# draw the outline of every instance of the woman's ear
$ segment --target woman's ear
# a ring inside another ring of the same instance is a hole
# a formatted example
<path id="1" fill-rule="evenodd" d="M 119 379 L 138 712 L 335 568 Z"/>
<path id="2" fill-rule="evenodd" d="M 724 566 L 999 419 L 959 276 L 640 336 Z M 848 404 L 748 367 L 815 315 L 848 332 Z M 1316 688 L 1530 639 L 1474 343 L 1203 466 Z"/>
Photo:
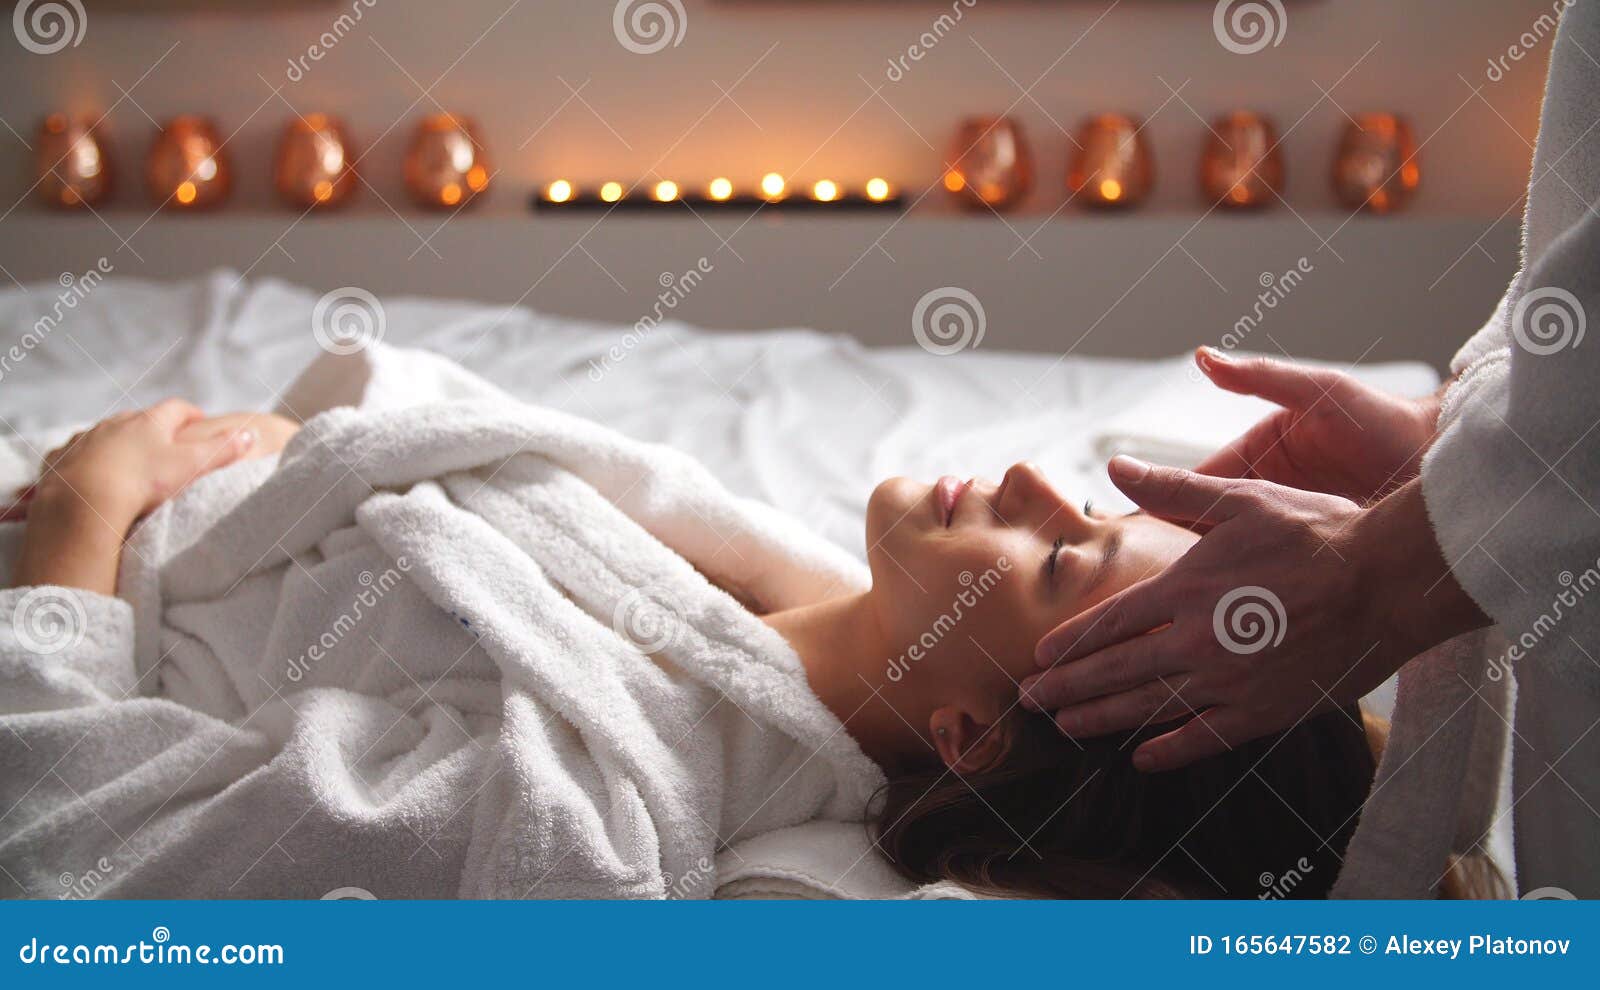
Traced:
<path id="1" fill-rule="evenodd" d="M 995 725 L 987 725 L 977 721 L 964 711 L 953 706 L 945 706 L 935 710 L 930 716 L 929 727 L 934 744 L 943 763 L 957 773 L 975 773 L 997 768 L 1008 752 L 1012 741 L 1012 731 L 1006 719 Z"/>

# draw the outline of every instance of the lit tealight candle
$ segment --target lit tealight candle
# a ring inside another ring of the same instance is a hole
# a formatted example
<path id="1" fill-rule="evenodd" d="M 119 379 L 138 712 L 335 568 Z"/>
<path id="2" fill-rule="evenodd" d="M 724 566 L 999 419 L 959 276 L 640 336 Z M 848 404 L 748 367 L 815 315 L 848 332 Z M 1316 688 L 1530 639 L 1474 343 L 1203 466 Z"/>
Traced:
<path id="1" fill-rule="evenodd" d="M 780 174 L 773 172 L 765 175 L 761 181 L 761 189 L 766 198 L 770 200 L 777 200 L 783 198 L 786 188 L 786 181 Z"/>
<path id="2" fill-rule="evenodd" d="M 820 202 L 830 202 L 838 198 L 838 187 L 833 181 L 824 179 L 815 183 L 813 189 L 813 198 Z"/>
<path id="3" fill-rule="evenodd" d="M 600 198 L 605 202 L 610 203 L 614 203 L 621 199 L 623 192 L 623 188 L 621 184 L 614 181 L 609 181 L 601 186 L 599 192 Z"/>
<path id="4" fill-rule="evenodd" d="M 659 202 L 671 202 L 677 199 L 679 191 L 677 184 L 669 180 L 663 180 L 654 187 L 654 198 Z"/>
<path id="5" fill-rule="evenodd" d="M 965 178 L 961 173 L 954 171 L 947 171 L 943 178 L 943 183 L 946 189 L 954 194 L 960 192 L 965 188 L 966 184 Z"/>
<path id="6" fill-rule="evenodd" d="M 868 198 L 875 202 L 882 202 L 888 199 L 891 192 L 891 188 L 888 182 L 881 178 L 871 178 L 866 185 L 866 191 Z"/>
<path id="7" fill-rule="evenodd" d="M 1099 189 L 1101 199 L 1107 203 L 1114 203 L 1122 199 L 1123 188 L 1121 183 L 1114 179 L 1103 179 L 1100 184 Z"/>
<path id="8" fill-rule="evenodd" d="M 549 185 L 546 192 L 546 199 L 553 203 L 566 203 L 572 198 L 573 192 L 572 184 L 566 180 L 556 180 Z"/>
<path id="9" fill-rule="evenodd" d="M 717 201 L 725 201 L 731 198 L 733 191 L 732 182 L 726 178 L 720 177 L 715 179 L 709 184 L 708 193 L 711 199 Z"/>

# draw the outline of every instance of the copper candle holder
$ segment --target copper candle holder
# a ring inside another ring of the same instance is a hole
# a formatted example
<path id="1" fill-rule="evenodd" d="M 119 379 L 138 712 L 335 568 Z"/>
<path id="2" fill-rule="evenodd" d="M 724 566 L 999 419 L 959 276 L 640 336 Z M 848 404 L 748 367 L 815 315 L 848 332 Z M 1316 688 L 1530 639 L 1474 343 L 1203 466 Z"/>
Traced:
<path id="1" fill-rule="evenodd" d="M 103 139 L 88 119 L 59 113 L 50 115 L 40 124 L 34 150 L 37 191 L 41 199 L 51 207 L 74 208 L 98 205 L 110 195 L 112 178 L 110 161 Z"/>
<path id="2" fill-rule="evenodd" d="M 1267 206 L 1281 194 L 1285 179 L 1284 166 L 1277 148 L 1278 138 L 1273 124 L 1263 116 L 1249 111 L 1236 111 L 1217 119 L 1211 126 L 1212 134 L 1203 154 L 1201 166 L 1201 186 L 1208 199 L 1219 206 L 1236 209 L 1254 209 Z"/>
<path id="3" fill-rule="evenodd" d="M 273 176 L 277 193 L 291 205 L 308 209 L 334 207 L 346 201 L 355 190 L 357 182 L 354 166 L 355 152 L 340 121 L 326 114 L 313 113 L 288 122 L 280 138 L 275 153 Z"/>
<path id="4" fill-rule="evenodd" d="M 151 197 L 164 207 L 180 210 L 197 210 L 216 206 L 225 201 L 231 190 L 232 178 L 231 165 L 214 125 L 208 118 L 184 114 L 169 121 L 162 129 L 147 156 L 145 168 L 146 183 Z"/>
<path id="5" fill-rule="evenodd" d="M 952 144 L 951 163 L 942 179 L 946 189 L 973 208 L 1009 209 L 1023 200 L 1031 189 L 1033 176 L 1032 156 L 1021 125 L 1007 117 L 986 117 L 966 118 L 959 127 Z"/>
<path id="6" fill-rule="evenodd" d="M 1413 130 L 1405 119 L 1389 113 L 1360 114 L 1346 128 L 1339 147 L 1333 171 L 1333 184 L 1338 200 L 1350 209 L 1365 209 L 1378 214 L 1386 214 L 1401 208 L 1412 199 L 1420 184 L 1421 172 L 1416 160 L 1417 146 Z"/>
<path id="7" fill-rule="evenodd" d="M 486 191 L 492 176 L 489 160 L 475 122 L 468 118 L 446 113 L 429 115 L 420 122 L 405 156 L 404 171 L 406 189 L 417 203 L 434 209 L 453 209 L 468 204 Z"/>
<path id="8" fill-rule="evenodd" d="M 1143 201 L 1154 185 L 1154 171 L 1151 152 L 1142 135 L 1140 122 L 1121 114 L 1109 113 L 1095 116 L 1084 122 L 1079 131 L 1078 144 L 1068 175 L 1068 187 L 1073 196 L 1089 206 L 1112 208 L 1131 207 Z"/>

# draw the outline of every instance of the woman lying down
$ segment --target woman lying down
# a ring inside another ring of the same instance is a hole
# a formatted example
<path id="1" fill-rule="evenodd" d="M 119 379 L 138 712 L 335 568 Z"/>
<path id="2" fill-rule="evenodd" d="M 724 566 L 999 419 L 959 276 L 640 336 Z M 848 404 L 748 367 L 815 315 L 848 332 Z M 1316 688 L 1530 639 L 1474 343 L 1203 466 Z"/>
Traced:
<path id="1" fill-rule="evenodd" d="M 1158 519 L 1087 512 L 1026 463 L 994 482 L 888 480 L 871 493 L 865 537 L 871 574 L 789 519 L 732 496 L 682 454 L 630 441 L 584 420 L 498 398 L 390 407 L 369 393 L 364 408 L 334 408 L 297 429 L 279 417 L 206 417 L 180 401 L 106 420 L 54 454 L 30 498 L 0 622 L 0 863 L 12 896 L 61 896 L 63 877 L 95 874 L 95 896 L 316 897 L 343 886 L 385 897 L 711 897 L 716 853 L 754 835 L 816 819 L 866 823 L 879 854 L 911 881 L 953 880 L 979 891 L 1045 896 L 1319 896 L 1329 891 L 1373 776 L 1374 760 L 1357 711 L 1334 711 L 1185 771 L 1146 776 L 1130 768 L 1131 739 L 1073 741 L 1017 700 L 1043 631 L 1179 557 L 1196 537 Z M 392 384 L 439 359 L 378 348 L 363 374 Z"/>

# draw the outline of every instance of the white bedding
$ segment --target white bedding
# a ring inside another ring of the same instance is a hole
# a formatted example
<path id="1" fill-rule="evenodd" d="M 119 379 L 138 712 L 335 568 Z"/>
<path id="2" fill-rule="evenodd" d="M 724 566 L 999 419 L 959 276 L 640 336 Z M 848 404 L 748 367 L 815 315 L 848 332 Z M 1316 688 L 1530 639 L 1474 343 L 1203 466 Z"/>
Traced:
<path id="1" fill-rule="evenodd" d="M 916 347 L 870 351 L 845 338 L 801 330 L 714 334 L 667 322 L 640 336 L 627 327 L 544 316 L 524 308 L 405 298 L 382 300 L 384 343 L 435 350 L 519 397 L 591 418 L 638 439 L 668 443 L 696 457 L 733 491 L 778 505 L 859 556 L 866 499 L 874 483 L 896 473 L 931 479 L 944 473 L 998 476 L 1017 459 L 1035 459 L 1066 492 L 1111 507 L 1126 504 L 1105 479 L 1104 461 L 1120 437 L 1168 440 L 1134 445 L 1149 455 L 1178 442 L 1180 451 L 1215 447 L 1262 414 L 1264 402 L 1227 395 L 1196 379 L 1186 355 L 1156 362 L 969 351 L 939 358 Z M 320 294 L 272 280 L 248 280 L 222 271 L 178 284 L 112 279 L 96 287 L 20 359 L 0 367 L 0 484 L 21 483 L 50 442 L 111 412 L 179 394 L 212 411 L 271 408 L 290 381 L 318 352 L 311 317 Z M 60 286 L 43 283 L 0 292 L 0 352 L 11 346 L 57 304 Z M 1361 366 L 1359 376 L 1397 393 L 1421 394 L 1437 386 L 1437 376 L 1424 364 Z"/>

